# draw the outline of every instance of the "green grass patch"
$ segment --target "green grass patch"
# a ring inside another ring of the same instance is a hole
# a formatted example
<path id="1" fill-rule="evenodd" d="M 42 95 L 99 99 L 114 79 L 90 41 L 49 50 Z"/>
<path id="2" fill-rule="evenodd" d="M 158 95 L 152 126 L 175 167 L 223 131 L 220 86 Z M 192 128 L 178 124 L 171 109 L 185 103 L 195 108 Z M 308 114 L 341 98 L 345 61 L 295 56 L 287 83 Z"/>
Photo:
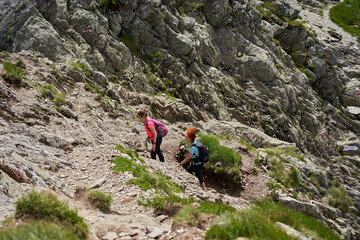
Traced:
<path id="1" fill-rule="evenodd" d="M 248 209 L 238 212 L 226 214 L 218 220 L 220 224 L 215 224 L 206 232 L 205 239 L 220 239 L 224 240 L 231 239 L 235 239 L 239 237 L 246 237 L 252 239 L 261 239 L 284 240 L 293 239 L 274 225 L 276 222 L 280 222 L 290 226 L 301 232 L 308 237 L 312 237 L 317 240 L 336 240 L 340 239 L 337 235 L 318 221 L 305 214 L 296 212 L 285 208 L 278 204 L 266 201 L 257 203 L 255 205 Z"/>
<path id="2" fill-rule="evenodd" d="M 209 157 L 209 161 L 206 165 L 210 168 L 214 170 L 215 173 L 224 173 L 228 174 L 233 177 L 235 182 L 240 179 L 240 171 L 239 169 L 241 165 L 242 156 L 233 149 L 221 145 L 217 137 L 213 135 L 205 135 L 199 134 L 199 141 L 205 145 L 209 150 L 210 154 Z M 214 166 L 218 161 L 222 166 Z"/>
<path id="3" fill-rule="evenodd" d="M 18 61 L 17 64 L 14 64 L 10 62 L 6 61 L 4 62 L 3 63 L 3 67 L 5 71 L 6 76 L 12 80 L 15 84 L 20 84 L 23 78 L 24 74 L 24 73 L 21 67 L 20 66 L 21 61 Z"/>
<path id="4" fill-rule="evenodd" d="M 275 158 L 270 160 L 271 166 L 270 171 L 272 172 L 268 175 L 273 178 L 284 186 L 287 187 L 293 187 L 297 186 L 301 184 L 298 172 L 294 166 L 290 167 L 289 171 L 285 171 L 285 166 L 282 159 Z"/>
<path id="5" fill-rule="evenodd" d="M 230 212 L 235 212 L 236 210 L 232 207 L 226 204 L 220 202 L 212 203 L 214 202 L 196 201 L 191 197 L 189 198 L 180 198 L 179 196 L 173 195 L 170 195 L 166 196 L 157 196 L 151 199 L 146 199 L 139 201 L 139 204 L 149 207 L 152 207 L 156 209 L 160 209 L 166 205 L 166 203 L 174 204 L 179 203 L 183 205 L 184 206 L 188 206 L 195 202 L 199 204 L 198 210 L 202 213 L 219 215 Z"/>
<path id="6" fill-rule="evenodd" d="M 284 154 L 291 156 L 298 159 L 302 161 L 304 160 L 304 155 L 298 153 L 296 147 L 287 147 L 286 149 L 276 148 L 268 148 L 262 151 L 266 153 L 270 156 L 274 156 L 279 157 Z"/>
<path id="7" fill-rule="evenodd" d="M 60 106 L 66 103 L 66 98 L 65 94 L 61 93 L 60 93 L 56 95 L 55 98 L 55 105 L 59 107 Z"/>
<path id="8" fill-rule="evenodd" d="M 129 180 L 128 183 L 137 185 L 141 189 L 145 191 L 150 189 L 161 190 L 168 194 L 175 192 L 182 192 L 182 189 L 175 183 L 170 180 L 170 178 L 164 175 L 160 172 L 150 172 L 143 166 L 136 164 L 134 158 L 130 159 L 122 157 L 118 157 L 110 161 L 116 165 L 113 169 L 115 172 L 123 172 L 127 171 L 132 173 L 136 177 Z"/>
<path id="9" fill-rule="evenodd" d="M 339 26 L 352 35 L 358 38 L 359 43 L 360 41 L 360 1 L 358 0 L 346 0 L 342 2 L 331 8 L 329 12 L 330 16 L 330 19 Z"/>
<path id="10" fill-rule="evenodd" d="M 131 150 L 127 150 L 121 145 L 116 145 L 115 149 L 119 150 L 120 152 L 128 154 L 131 158 L 131 159 L 124 157 L 117 157 L 110 161 L 116 165 L 113 169 L 116 172 L 129 172 L 133 174 L 135 178 L 131 179 L 126 183 L 130 184 L 134 184 L 138 186 L 142 190 L 146 191 L 150 189 L 154 189 L 157 191 L 161 191 L 169 195 L 175 193 L 179 193 L 183 192 L 179 185 L 170 180 L 170 177 L 163 175 L 160 171 L 154 172 L 149 172 L 145 167 L 138 164 L 136 162 L 138 159 L 141 163 L 145 161 Z"/>
<path id="11" fill-rule="evenodd" d="M 72 69 L 76 70 L 81 71 L 88 77 L 92 76 L 91 75 L 91 73 L 88 66 L 84 63 L 81 63 L 79 60 L 75 62 L 71 62 L 70 65 L 72 68 Z"/>
<path id="12" fill-rule="evenodd" d="M 112 196 L 109 194 L 107 194 L 97 190 L 91 190 L 93 191 L 89 191 L 89 193 L 88 197 L 94 205 L 96 207 L 102 211 L 104 211 L 108 210 L 112 201 Z"/>
<path id="13" fill-rule="evenodd" d="M 55 240 L 78 240 L 79 238 L 77 235 L 67 228 L 59 224 L 48 222 L 34 222 L 30 223 L 24 224 L 18 226 L 14 226 L 0 230 L 0 240 L 20 240 L 24 239 L 29 240 L 46 240 L 50 239 Z"/>
<path id="14" fill-rule="evenodd" d="M 16 215 L 19 216 L 25 215 L 38 220 L 48 220 L 62 223 L 65 226 L 70 229 L 81 239 L 86 239 L 89 233 L 89 230 L 83 218 L 79 216 L 74 210 L 69 209 L 65 203 L 61 202 L 53 195 L 49 193 L 39 193 L 34 191 L 29 193 L 21 198 L 16 202 Z"/>
<path id="15" fill-rule="evenodd" d="M 49 91 L 51 93 L 50 96 L 51 98 L 54 97 L 55 105 L 56 107 L 60 107 L 62 105 L 66 103 L 66 97 L 64 93 L 59 92 L 53 84 L 48 84 L 50 85 L 45 85 L 37 88 L 44 97 L 49 95 Z"/>
<path id="16" fill-rule="evenodd" d="M 331 206 L 338 208 L 343 211 L 348 211 L 350 206 L 354 206 L 352 205 L 354 204 L 352 198 L 349 196 L 347 191 L 344 187 L 340 186 L 338 187 L 334 187 L 329 189 L 328 192 L 328 201 Z"/>
<path id="17" fill-rule="evenodd" d="M 12 56 L 7 52 L 4 50 L 3 50 L 0 52 L 4 54 L 8 57 Z"/>

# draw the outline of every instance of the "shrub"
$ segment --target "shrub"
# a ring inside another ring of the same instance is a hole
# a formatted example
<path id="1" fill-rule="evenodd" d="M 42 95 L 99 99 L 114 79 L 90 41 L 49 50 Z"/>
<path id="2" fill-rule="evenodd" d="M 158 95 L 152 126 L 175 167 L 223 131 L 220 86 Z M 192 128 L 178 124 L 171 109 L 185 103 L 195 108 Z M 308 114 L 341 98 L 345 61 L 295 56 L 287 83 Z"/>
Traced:
<path id="1" fill-rule="evenodd" d="M 350 206 L 354 205 L 353 204 L 353 201 L 349 195 L 348 197 L 348 193 L 347 191 L 344 187 L 340 186 L 341 187 L 334 187 L 329 189 L 328 192 L 328 201 L 331 206 L 341 209 L 343 211 L 348 211 Z"/>
<path id="2" fill-rule="evenodd" d="M 82 239 L 86 239 L 88 235 L 89 231 L 87 226 L 82 217 L 78 216 L 78 214 L 73 210 L 69 209 L 67 205 L 61 202 L 53 195 L 49 193 L 39 193 L 34 191 L 29 193 L 21 198 L 16 202 L 16 216 L 26 215 L 31 217 L 35 219 L 43 219 L 55 221 L 60 222 L 70 229 Z"/>
<path id="3" fill-rule="evenodd" d="M 306 235 L 319 239 L 338 239 L 340 238 L 329 229 L 328 229 L 318 221 L 305 214 L 296 212 L 285 208 L 278 204 L 266 201 L 257 203 L 250 208 L 242 211 L 223 215 L 219 220 L 220 224 L 213 225 L 206 233 L 205 238 L 208 239 L 235 239 L 239 237 L 246 237 L 252 239 L 293 239 L 284 232 L 275 226 L 274 223 L 281 222 L 292 227 Z"/>
<path id="4" fill-rule="evenodd" d="M 6 61 L 3 63 L 3 67 L 5 71 L 6 75 L 7 78 L 13 83 L 17 85 L 20 85 L 22 81 L 24 74 L 24 73 L 20 66 L 19 67 L 20 63 L 22 62 L 18 62 L 19 64 L 14 64 L 10 62 Z"/>
<path id="5" fill-rule="evenodd" d="M 209 150 L 210 153 L 209 158 L 209 164 L 206 165 L 218 173 L 222 172 L 227 173 L 233 176 L 234 180 L 235 181 L 239 180 L 240 176 L 240 172 L 239 168 L 241 164 L 242 156 L 233 149 L 220 145 L 219 141 L 216 136 L 210 135 L 200 135 L 199 141 L 205 145 Z M 218 161 L 221 165 L 221 167 L 216 167 L 215 165 Z"/>
<path id="6" fill-rule="evenodd" d="M 89 198 L 95 206 L 96 207 L 100 209 L 101 211 L 105 211 L 108 210 L 112 201 L 112 196 L 110 195 L 97 190 L 94 190 L 89 192 Z"/>
<path id="7" fill-rule="evenodd" d="M 30 240 L 46 240 L 50 239 L 57 240 L 77 240 L 80 238 L 70 230 L 64 227 L 59 224 L 47 222 L 34 222 L 32 223 L 24 224 L 0 230 L 0 240 L 19 240 L 23 239 Z"/>

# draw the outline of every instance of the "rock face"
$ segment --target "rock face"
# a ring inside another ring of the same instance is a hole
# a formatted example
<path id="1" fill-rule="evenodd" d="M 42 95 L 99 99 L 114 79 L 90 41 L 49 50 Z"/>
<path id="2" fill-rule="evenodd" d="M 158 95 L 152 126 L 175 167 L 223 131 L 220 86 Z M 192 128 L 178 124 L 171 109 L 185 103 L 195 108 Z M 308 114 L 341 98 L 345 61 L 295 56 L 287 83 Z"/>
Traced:
<path id="1" fill-rule="evenodd" d="M 20 0 L 2 3 L 1 11 L 2 15 L 0 34 L 0 48 L 9 51 L 34 50 L 53 60 L 66 59 L 72 61 L 83 59 L 92 69 L 113 75 L 117 79 L 125 79 L 129 89 L 153 93 L 166 89 L 170 94 L 180 98 L 195 111 L 187 120 L 201 119 L 203 115 L 222 120 L 237 120 L 262 130 L 271 136 L 294 143 L 302 149 L 306 149 L 318 156 L 328 157 L 337 151 L 336 139 L 347 136 L 344 129 L 348 128 L 358 134 L 360 130 L 360 126 L 331 108 L 339 106 L 342 93 L 346 104 L 358 106 L 351 99 L 353 87 L 349 86 L 343 91 L 340 85 L 353 83 L 347 71 L 342 70 L 341 54 L 339 50 L 324 45 L 300 26 L 295 25 L 281 28 L 277 24 L 264 21 L 258 11 L 246 1 L 207 1 L 203 6 L 181 1 L 177 6 L 174 1 L 159 2 L 155 1 L 121 1 L 117 11 L 100 5 L 94 0 L 85 2 L 78 0 L 66 1 L 58 0 L 36 1 Z M 295 2 L 276 2 L 280 17 L 288 16 L 294 20 L 302 8 Z M 161 112 L 160 116 L 168 118 L 175 115 L 173 110 Z M 267 31 L 280 41 L 281 48 L 277 48 Z M 306 75 L 295 69 L 291 56 L 297 65 L 302 65 Z M 318 132 L 324 129 L 334 129 L 328 132 L 327 138 L 321 137 Z M 63 114 L 70 117 L 77 117 L 65 109 Z M 333 120 L 340 124 L 335 130 L 331 123 Z M 106 80 L 94 80 L 106 87 Z M 175 114 L 180 120 L 182 116 Z M 172 122 L 178 120 L 173 117 Z"/>

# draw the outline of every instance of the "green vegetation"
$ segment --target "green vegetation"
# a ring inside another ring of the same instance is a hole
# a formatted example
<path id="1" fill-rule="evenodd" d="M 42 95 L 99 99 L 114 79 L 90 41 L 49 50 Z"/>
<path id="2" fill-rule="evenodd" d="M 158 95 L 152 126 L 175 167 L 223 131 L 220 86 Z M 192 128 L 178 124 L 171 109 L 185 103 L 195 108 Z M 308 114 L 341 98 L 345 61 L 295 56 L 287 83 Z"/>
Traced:
<path id="1" fill-rule="evenodd" d="M 209 150 L 210 153 L 208 167 L 214 170 L 215 173 L 226 173 L 233 177 L 235 182 L 240 179 L 240 171 L 239 169 L 241 164 L 242 156 L 237 152 L 233 149 L 220 145 L 219 141 L 216 136 L 210 135 L 205 135 L 199 134 L 199 141 L 205 145 Z M 222 165 L 220 166 L 215 165 L 218 161 Z"/>
<path id="2" fill-rule="evenodd" d="M 224 139 L 229 141 L 231 140 L 235 140 L 239 142 L 241 144 L 246 146 L 248 150 L 248 151 L 252 151 L 256 149 L 257 148 L 251 145 L 251 144 L 247 142 L 243 139 L 242 138 L 234 137 L 226 135 L 223 135 L 219 134 L 221 135 L 217 135 L 215 136 L 219 139 Z"/>
<path id="3" fill-rule="evenodd" d="M 4 50 L 3 50 L 0 52 L 4 54 L 8 57 L 12 56 L 7 52 Z"/>
<path id="4" fill-rule="evenodd" d="M 174 6 L 175 6 L 176 9 L 181 17 L 185 17 L 186 16 L 184 10 L 183 6 L 180 5 L 180 1 L 176 1 Z"/>
<path id="5" fill-rule="evenodd" d="M 271 170 L 270 176 L 274 178 L 277 182 L 281 183 L 283 186 L 288 187 L 293 187 L 297 186 L 301 184 L 298 172 L 295 167 L 291 166 L 288 172 L 285 171 L 285 166 L 282 159 L 279 159 L 275 158 L 270 160 L 271 166 L 270 170 Z"/>
<path id="6" fill-rule="evenodd" d="M 360 1 L 358 0 L 346 0 L 331 8 L 329 14 L 330 12 L 330 19 L 334 22 L 352 35 L 356 37 L 358 37 L 358 41 L 360 42 L 360 13 L 359 15 L 360 9 Z"/>
<path id="7" fill-rule="evenodd" d="M 18 226 L 14 226 L 1 230 L 0 231 L 0 240 L 19 240 L 23 239 L 30 240 L 46 240 L 50 239 L 55 240 L 77 240 L 80 238 L 70 230 L 64 227 L 59 224 L 47 222 L 32 222 L 34 223 L 23 224 Z"/>
<path id="8" fill-rule="evenodd" d="M 49 96 L 52 98 L 54 98 L 55 104 L 56 107 L 60 107 L 62 105 L 66 103 L 66 97 L 64 93 L 59 92 L 53 84 L 48 84 L 50 85 L 45 85 L 38 88 L 43 96 Z M 48 93 L 50 92 L 51 94 Z"/>
<path id="9" fill-rule="evenodd" d="M 298 159 L 302 161 L 304 160 L 304 155 L 298 153 L 296 147 L 287 147 L 286 149 L 276 148 L 268 148 L 262 151 L 265 152 L 270 156 L 274 156 L 279 157 L 284 154 L 291 156 Z"/>
<path id="10" fill-rule="evenodd" d="M 119 35 L 119 37 L 121 40 L 129 49 L 134 55 L 138 57 L 139 55 L 139 45 L 138 47 L 132 35 L 128 34 L 127 34 L 123 29 Z"/>
<path id="11" fill-rule="evenodd" d="M 81 71 L 86 75 L 84 76 L 90 77 L 91 75 L 91 73 L 88 67 L 85 63 L 81 63 L 78 59 L 78 61 L 70 63 L 70 65 L 72 68 L 72 69 L 76 70 Z"/>
<path id="12" fill-rule="evenodd" d="M 224 240 L 231 239 L 235 239 L 239 237 L 246 237 L 252 239 L 268 239 L 281 240 L 294 239 L 274 225 L 276 222 L 280 222 L 290 226 L 301 232 L 305 235 L 318 240 L 324 239 L 325 240 L 340 239 L 339 237 L 321 223 L 305 214 L 299 213 L 285 208 L 278 204 L 266 201 L 257 203 L 252 207 L 246 210 L 229 214 L 226 214 L 218 220 L 219 224 L 212 226 L 206 233 L 205 239 L 220 239 Z"/>
<path id="13" fill-rule="evenodd" d="M 319 14 L 322 18 L 324 14 L 323 9 L 321 9 L 319 10 Z"/>
<path id="14" fill-rule="evenodd" d="M 112 201 L 112 196 L 110 195 L 97 190 L 94 190 L 89 192 L 89 198 L 95 206 L 96 207 L 102 211 L 104 211 L 108 210 Z"/>
<path id="15" fill-rule="evenodd" d="M 116 10 L 120 8 L 120 6 L 121 6 L 119 1 L 117 0 L 100 0 L 99 5 L 99 7 L 110 8 L 108 9 Z"/>
<path id="16" fill-rule="evenodd" d="M 66 103 L 66 99 L 65 94 L 61 93 L 60 93 L 56 95 L 55 98 L 55 105 L 59 107 L 64 104 Z"/>
<path id="17" fill-rule="evenodd" d="M 133 184 L 137 185 L 140 189 L 144 190 L 155 189 L 156 191 L 160 190 L 167 194 L 171 194 L 174 192 L 182 192 L 182 189 L 175 183 L 171 181 L 169 177 L 165 176 L 160 172 L 150 172 L 143 166 L 136 164 L 136 159 L 130 159 L 123 157 L 117 157 L 111 160 L 112 163 L 115 163 L 115 167 L 112 169 L 116 172 L 125 172 L 127 171 L 133 174 L 135 178 L 129 180 L 127 184 Z"/>
<path id="18" fill-rule="evenodd" d="M 127 150 L 121 145 L 116 145 L 115 149 L 119 150 L 120 152 L 128 154 L 131 158 L 131 159 L 124 157 L 117 157 L 111 160 L 112 163 L 115 163 L 115 167 L 112 169 L 116 172 L 129 172 L 133 174 L 135 178 L 129 180 L 127 184 L 133 184 L 137 185 L 140 189 L 145 190 L 154 189 L 157 191 L 159 190 L 169 195 L 174 193 L 178 193 L 183 192 L 181 188 L 175 183 L 171 181 L 169 177 L 164 175 L 160 172 L 149 172 L 145 167 L 138 164 L 136 162 L 138 159 L 140 162 L 144 162 L 138 155 L 133 153 L 132 150 Z"/>
<path id="19" fill-rule="evenodd" d="M 5 71 L 6 77 L 12 82 L 17 85 L 20 85 L 22 81 L 24 74 L 24 73 L 21 67 L 20 68 L 21 60 L 20 60 L 15 64 L 7 61 L 3 62 L 3 67 Z"/>
<path id="20" fill-rule="evenodd" d="M 147 199 L 139 201 L 139 204 L 146 206 L 155 208 L 155 210 L 163 210 L 169 206 L 179 203 L 183 205 L 184 206 L 188 206 L 192 204 L 193 203 L 197 203 L 201 206 L 198 207 L 199 212 L 207 214 L 211 214 L 220 215 L 228 212 L 231 213 L 236 211 L 235 209 L 230 206 L 220 202 L 212 203 L 214 202 L 209 202 L 201 201 L 197 202 L 192 198 L 181 198 L 177 196 L 173 195 L 168 195 L 170 196 L 157 196 L 152 199 Z"/>
<path id="21" fill-rule="evenodd" d="M 33 191 L 24 196 L 17 201 L 16 206 L 16 216 L 27 216 L 39 220 L 47 220 L 61 223 L 66 227 L 72 230 L 81 239 L 86 239 L 88 235 L 89 230 L 83 218 L 79 216 L 74 210 L 69 209 L 67 205 L 61 202 L 53 195 L 49 193 L 39 193 Z"/>
<path id="22" fill-rule="evenodd" d="M 204 9 L 204 7 L 205 4 L 203 3 L 196 3 L 185 1 L 185 2 L 184 4 L 189 6 L 195 9 L 197 9 L 201 11 L 202 13 Z"/>
<path id="23" fill-rule="evenodd" d="M 353 201 L 349 195 L 348 194 L 347 190 L 343 187 L 339 186 L 341 187 L 334 187 L 329 189 L 328 192 L 329 204 L 334 207 L 341 209 L 343 211 L 348 211 L 350 206 L 354 205 L 353 204 Z"/>

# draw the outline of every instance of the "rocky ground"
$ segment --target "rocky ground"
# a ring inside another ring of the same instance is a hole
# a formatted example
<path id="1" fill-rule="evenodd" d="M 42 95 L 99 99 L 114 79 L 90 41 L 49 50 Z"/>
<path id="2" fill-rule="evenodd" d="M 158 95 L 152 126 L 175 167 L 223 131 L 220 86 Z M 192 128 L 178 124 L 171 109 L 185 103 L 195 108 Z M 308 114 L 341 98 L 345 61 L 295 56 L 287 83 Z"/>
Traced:
<path id="1" fill-rule="evenodd" d="M 159 170 L 181 185 L 186 187 L 186 195 L 194 197 L 199 200 L 222 201 L 240 209 L 244 207 L 249 200 L 264 199 L 267 195 L 266 178 L 261 171 L 256 175 L 252 172 L 256 155 L 243 152 L 243 190 L 240 196 L 233 196 L 222 190 L 220 194 L 212 187 L 210 178 L 207 192 L 202 191 L 195 176 L 190 175 L 183 169 L 176 167 L 176 154 L 179 150 L 180 142 L 184 137 L 184 130 L 192 123 L 182 122 L 172 125 L 166 122 L 170 130 L 162 146 L 166 161 L 165 163 L 149 159 L 149 152 L 143 142 L 146 136 L 141 123 L 135 116 L 135 112 L 140 105 L 126 108 L 116 107 L 120 112 L 116 119 L 112 118 L 95 98 L 96 94 L 85 90 L 85 82 L 76 82 L 61 71 L 65 76 L 62 83 L 62 88 L 66 93 L 67 110 L 72 114 L 62 114 L 55 109 L 54 102 L 41 94 L 38 87 L 53 83 L 54 74 L 49 73 L 53 63 L 47 60 L 38 60 L 29 53 L 14 54 L 10 57 L 1 54 L 2 59 L 12 61 L 22 58 L 27 74 L 27 80 L 24 87 L 16 88 L 1 79 L 1 95 L 7 107 L 2 109 L 1 128 L 1 152 L 2 156 L 1 171 L 2 175 L 1 196 L 1 212 L 2 220 L 14 214 L 14 202 L 26 191 L 36 187 L 49 188 L 60 194 L 61 198 L 70 203 L 89 224 L 92 234 L 92 239 L 110 239 L 114 233 L 122 239 L 145 239 L 161 237 L 160 239 L 203 239 L 205 229 L 198 229 L 185 225 L 174 225 L 167 215 L 154 216 L 153 211 L 138 204 L 139 199 L 152 196 L 153 191 L 144 192 L 134 185 L 125 184 L 133 175 L 126 173 L 115 173 L 109 160 L 123 154 L 114 149 L 114 143 L 121 144 L 127 148 L 137 151 L 146 161 L 146 165 L 153 170 Z M 75 193 L 76 188 L 83 187 L 94 187 L 112 195 L 114 200 L 109 214 L 101 213 L 89 205 L 84 198 Z M 239 150 L 239 142 L 234 142 L 229 145 Z M 73 71 L 67 68 L 68 73 Z M 62 68 L 55 64 L 58 69 Z"/>

